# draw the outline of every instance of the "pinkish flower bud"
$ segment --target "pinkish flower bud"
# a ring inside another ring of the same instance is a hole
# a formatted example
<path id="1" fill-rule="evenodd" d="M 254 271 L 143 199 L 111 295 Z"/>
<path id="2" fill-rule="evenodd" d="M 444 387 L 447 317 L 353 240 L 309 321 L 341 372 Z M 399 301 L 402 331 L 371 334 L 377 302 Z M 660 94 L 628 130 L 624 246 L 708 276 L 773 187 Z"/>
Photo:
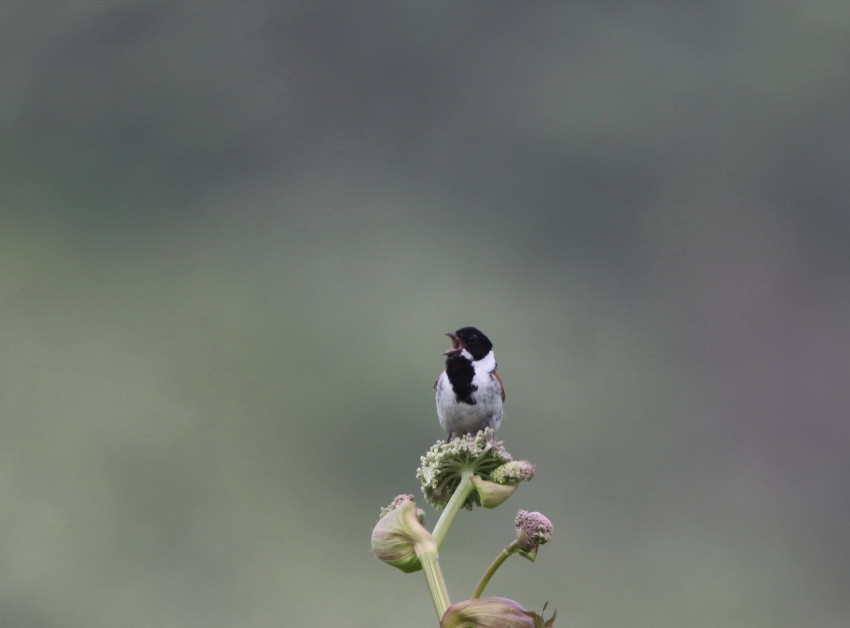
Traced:
<path id="1" fill-rule="evenodd" d="M 517 539 L 520 549 L 524 552 L 533 552 L 536 556 L 536 548 L 540 545 L 544 544 L 551 539 L 553 528 L 551 521 L 539 512 L 531 512 L 519 510 L 516 516 L 515 522 Z"/>
<path id="2" fill-rule="evenodd" d="M 453 604 L 445 611 L 440 623 L 440 628 L 538 628 L 534 613 L 527 611 L 514 601 L 506 598 L 496 597 L 471 599 Z"/>

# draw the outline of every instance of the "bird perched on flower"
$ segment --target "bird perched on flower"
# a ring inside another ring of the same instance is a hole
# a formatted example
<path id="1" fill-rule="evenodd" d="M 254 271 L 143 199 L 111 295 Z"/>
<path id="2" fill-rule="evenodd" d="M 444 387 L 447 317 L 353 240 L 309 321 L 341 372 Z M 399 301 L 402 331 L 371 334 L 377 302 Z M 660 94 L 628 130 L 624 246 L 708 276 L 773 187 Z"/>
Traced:
<path id="1" fill-rule="evenodd" d="M 485 428 L 498 429 L 501 422 L 505 395 L 502 383 L 496 372 L 497 366 L 493 351 L 493 345 L 487 336 L 475 327 L 464 327 L 446 334 L 452 339 L 452 347 L 443 353 L 447 356 L 445 370 L 441 373 L 434 385 L 438 418 L 442 427 L 446 430 L 449 439 L 466 434 L 474 434 Z"/>

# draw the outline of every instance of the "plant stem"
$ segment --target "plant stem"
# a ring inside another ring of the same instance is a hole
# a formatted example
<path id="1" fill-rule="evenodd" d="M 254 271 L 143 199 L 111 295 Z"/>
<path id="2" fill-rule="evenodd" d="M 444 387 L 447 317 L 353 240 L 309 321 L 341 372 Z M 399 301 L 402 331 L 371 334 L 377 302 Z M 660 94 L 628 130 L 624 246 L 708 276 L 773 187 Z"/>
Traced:
<path id="1" fill-rule="evenodd" d="M 425 551 L 421 553 L 417 552 L 418 557 L 422 566 L 438 619 L 442 618 L 444 613 L 451 603 L 439 563 L 437 551 Z"/>
<path id="2" fill-rule="evenodd" d="M 505 548 L 502 551 L 491 564 L 485 572 L 472 595 L 471 599 L 479 598 L 492 577 L 504 561 L 511 555 L 517 552 L 519 548 L 518 541 L 515 540 Z"/>
<path id="3" fill-rule="evenodd" d="M 455 491 L 446 506 L 433 530 L 432 534 L 436 542 L 437 548 L 440 548 L 454 519 L 474 488 L 470 478 L 473 474 L 472 471 L 465 471 L 461 473 L 461 480 Z"/>

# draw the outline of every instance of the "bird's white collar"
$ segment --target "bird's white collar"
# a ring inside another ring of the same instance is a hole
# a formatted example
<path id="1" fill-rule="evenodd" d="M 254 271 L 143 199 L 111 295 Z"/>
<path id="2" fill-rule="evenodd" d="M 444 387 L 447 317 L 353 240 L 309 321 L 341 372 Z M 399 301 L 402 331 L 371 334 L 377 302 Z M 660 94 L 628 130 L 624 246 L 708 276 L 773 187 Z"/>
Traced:
<path id="1" fill-rule="evenodd" d="M 491 349 L 486 356 L 484 356 L 481 360 L 475 361 L 472 357 L 468 350 L 464 348 L 461 352 L 461 355 L 472 362 L 476 370 L 483 370 L 487 372 L 490 372 L 496 369 L 496 363 L 494 353 Z"/>

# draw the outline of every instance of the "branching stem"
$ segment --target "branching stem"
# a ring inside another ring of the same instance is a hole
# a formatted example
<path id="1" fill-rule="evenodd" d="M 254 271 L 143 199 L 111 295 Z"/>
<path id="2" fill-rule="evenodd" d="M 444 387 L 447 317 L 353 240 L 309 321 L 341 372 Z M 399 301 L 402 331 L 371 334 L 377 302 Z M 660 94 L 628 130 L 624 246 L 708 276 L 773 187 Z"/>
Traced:
<path id="1" fill-rule="evenodd" d="M 520 550 L 518 541 L 514 540 L 512 543 L 506 546 L 486 570 L 471 597 L 471 599 L 479 598 L 492 577 L 504 561 L 510 556 Z"/>
<path id="2" fill-rule="evenodd" d="M 451 604 L 443 575 L 438 560 L 438 555 L 436 551 L 426 551 L 421 553 L 417 553 L 421 563 L 428 587 L 438 618 L 442 618 L 446 610 Z"/>
<path id="3" fill-rule="evenodd" d="M 474 488 L 471 479 L 473 471 L 465 471 L 461 473 L 461 480 L 449 501 L 448 502 L 432 532 L 434 538 L 438 549 L 440 548 L 454 519 Z"/>

